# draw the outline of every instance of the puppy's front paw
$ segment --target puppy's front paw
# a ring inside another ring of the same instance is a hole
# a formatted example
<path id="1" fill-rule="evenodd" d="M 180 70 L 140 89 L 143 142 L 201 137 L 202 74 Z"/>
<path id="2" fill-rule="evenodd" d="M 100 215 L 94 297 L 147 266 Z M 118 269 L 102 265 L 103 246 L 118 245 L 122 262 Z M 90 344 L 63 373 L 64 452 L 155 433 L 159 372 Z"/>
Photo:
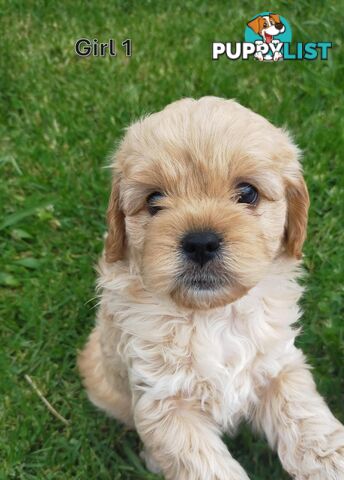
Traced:
<path id="1" fill-rule="evenodd" d="M 162 470 L 161 469 L 157 462 L 156 462 L 151 454 L 150 454 L 145 450 L 144 450 L 140 452 L 140 457 L 145 463 L 147 469 L 151 472 L 156 474 L 160 474 Z"/>
<path id="2" fill-rule="evenodd" d="M 207 461 L 202 466 L 201 461 L 196 461 L 196 464 L 194 458 L 190 458 L 190 462 L 183 464 L 171 464 L 167 467 L 161 468 L 160 466 L 151 453 L 146 449 L 140 452 L 140 456 L 144 461 L 148 470 L 156 474 L 162 474 L 166 480 L 250 480 L 243 468 L 232 457 L 229 462 L 221 458 L 218 458 L 218 462 L 214 462 L 211 466 Z"/>
<path id="3" fill-rule="evenodd" d="M 295 476 L 295 480 L 344 480 L 344 429 L 337 432 L 327 439 L 327 445 L 319 445 L 305 451 L 303 456 L 301 472 L 306 472 Z"/>
<path id="4" fill-rule="evenodd" d="M 316 465 L 315 470 L 311 473 L 306 476 L 297 477 L 298 479 L 303 480 L 344 480 L 344 446 L 342 449 L 338 450 L 329 455 L 324 456 L 320 456 L 318 454 L 307 460 L 311 462 Z"/>
<path id="5" fill-rule="evenodd" d="M 282 58 L 282 54 L 279 52 L 275 52 L 273 58 L 274 61 L 278 61 Z"/>
<path id="6" fill-rule="evenodd" d="M 254 55 L 254 57 L 258 59 L 259 61 L 263 61 L 264 60 L 262 52 L 256 52 Z"/>

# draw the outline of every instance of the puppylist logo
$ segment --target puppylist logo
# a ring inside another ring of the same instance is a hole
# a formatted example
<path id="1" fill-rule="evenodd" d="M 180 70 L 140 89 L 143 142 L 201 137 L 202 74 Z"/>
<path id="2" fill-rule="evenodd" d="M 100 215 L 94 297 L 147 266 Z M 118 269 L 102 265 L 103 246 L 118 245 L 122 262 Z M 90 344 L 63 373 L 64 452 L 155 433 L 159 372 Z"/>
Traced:
<path id="1" fill-rule="evenodd" d="M 323 41 L 317 42 L 298 42 L 292 45 L 292 31 L 288 22 L 283 16 L 270 12 L 262 12 L 251 19 L 246 26 L 244 36 L 245 42 L 213 42 L 212 47 L 212 59 L 217 60 L 224 55 L 230 60 L 246 60 L 251 56 L 260 61 L 276 62 L 282 60 L 328 60 L 328 50 L 332 47 L 332 42 Z"/>

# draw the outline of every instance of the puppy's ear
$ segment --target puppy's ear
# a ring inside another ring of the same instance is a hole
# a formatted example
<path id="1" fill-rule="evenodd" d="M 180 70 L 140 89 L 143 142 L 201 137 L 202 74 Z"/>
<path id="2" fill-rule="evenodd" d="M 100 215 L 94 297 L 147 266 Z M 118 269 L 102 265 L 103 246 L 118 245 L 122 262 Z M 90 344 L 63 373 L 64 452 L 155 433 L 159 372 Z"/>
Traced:
<path id="1" fill-rule="evenodd" d="M 259 16 L 252 20 L 247 24 L 256 34 L 260 34 L 259 33 L 262 29 L 262 21 L 263 21 L 262 17 Z"/>
<path id="2" fill-rule="evenodd" d="M 310 204 L 307 187 L 301 173 L 296 180 L 289 180 L 286 187 L 287 205 L 287 210 L 286 237 L 286 250 L 290 255 L 300 259 L 302 254 L 302 249 L 306 236 L 309 204 Z"/>
<path id="3" fill-rule="evenodd" d="M 124 257 L 125 243 L 125 224 L 124 215 L 120 207 L 120 178 L 118 177 L 113 179 L 113 183 L 107 212 L 108 234 L 105 241 L 105 260 L 110 263 L 121 259 Z"/>
<path id="4" fill-rule="evenodd" d="M 280 18 L 281 17 L 277 14 L 270 13 L 269 17 L 270 16 L 273 19 L 275 23 L 281 23 Z"/>

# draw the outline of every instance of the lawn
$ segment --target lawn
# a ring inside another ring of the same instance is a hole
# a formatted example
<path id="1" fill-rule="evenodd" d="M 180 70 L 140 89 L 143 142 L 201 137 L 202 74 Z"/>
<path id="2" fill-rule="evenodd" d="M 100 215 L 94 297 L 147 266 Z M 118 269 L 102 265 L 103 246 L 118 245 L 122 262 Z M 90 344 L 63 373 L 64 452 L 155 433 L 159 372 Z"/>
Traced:
<path id="1" fill-rule="evenodd" d="M 343 421 L 344 364 L 342 311 L 344 241 L 343 234 L 343 86 L 342 25 L 340 3 L 324 2 L 277 2 L 274 10 L 289 19 L 296 41 L 331 41 L 335 44 L 328 61 L 261 63 L 254 61 L 210 61 L 211 41 L 242 41 L 245 24 L 252 16 L 267 8 L 262 2 L 190 1 L 100 1 L 87 4 L 79 0 L 56 2 L 11 0 L 3 3 L 0 10 L 1 41 L 0 68 L 0 244 L 1 326 L 0 479 L 89 479 L 106 480 L 159 478 L 147 472 L 139 458 L 140 442 L 135 432 L 128 432 L 90 405 L 82 388 L 75 365 L 77 349 L 81 347 L 92 327 L 95 315 L 94 266 L 101 251 L 105 212 L 110 183 L 109 172 L 104 167 L 125 126 L 138 116 L 160 109 L 167 103 L 184 96 L 200 97 L 207 94 L 236 99 L 279 125 L 286 125 L 304 152 L 304 170 L 312 201 L 308 240 L 305 245 L 306 291 L 303 301 L 303 331 L 298 342 L 309 358 L 319 389 L 336 415 Z M 232 454 L 245 466 L 252 480 L 286 479 L 278 460 L 264 442 L 243 426 L 237 438 L 228 440 Z M 116 58 L 78 58 L 74 52 L 74 42 L 81 37 L 116 40 L 120 49 Z M 28 382 L 27 374 L 55 408 L 68 422 L 68 426 L 51 413 Z M 133 56 L 127 58 L 119 44 L 129 37 L 133 43 Z"/>

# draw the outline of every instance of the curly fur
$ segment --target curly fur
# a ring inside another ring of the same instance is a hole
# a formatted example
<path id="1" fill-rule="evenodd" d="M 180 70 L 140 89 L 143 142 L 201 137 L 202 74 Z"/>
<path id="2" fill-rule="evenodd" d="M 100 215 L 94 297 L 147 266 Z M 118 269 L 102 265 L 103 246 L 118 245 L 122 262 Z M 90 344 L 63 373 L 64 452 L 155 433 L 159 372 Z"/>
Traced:
<path id="1" fill-rule="evenodd" d="M 104 253 L 99 265 L 99 285 L 101 297 L 96 326 L 79 358 L 79 367 L 91 401 L 117 419 L 136 428 L 145 446 L 144 458 L 151 471 L 162 471 L 167 480 L 242 480 L 248 478 L 241 466 L 235 461 L 221 440 L 221 432 L 233 433 L 241 420 L 249 421 L 257 431 L 264 432 L 272 448 L 276 448 L 285 469 L 297 480 L 344 480 L 344 429 L 331 413 L 316 388 L 303 354 L 294 344 L 298 330 L 293 326 L 300 317 L 298 302 L 303 290 L 298 283 L 302 246 L 306 234 L 308 195 L 298 160 L 299 153 L 286 132 L 274 127 L 264 119 L 234 102 L 210 97 L 196 101 L 188 99 L 177 102 L 131 126 L 118 150 L 114 164 L 115 175 L 108 213 L 109 230 Z M 182 281 L 191 272 L 180 252 L 180 239 L 184 232 L 208 228 L 221 233 L 223 244 L 221 259 L 207 267 L 206 274 L 222 280 L 209 290 L 195 289 Z M 236 185 L 243 181 L 252 182 L 260 191 L 260 202 L 253 208 L 235 202 Z M 164 192 L 159 213 L 151 218 L 146 203 L 147 195 L 156 190 Z"/>

